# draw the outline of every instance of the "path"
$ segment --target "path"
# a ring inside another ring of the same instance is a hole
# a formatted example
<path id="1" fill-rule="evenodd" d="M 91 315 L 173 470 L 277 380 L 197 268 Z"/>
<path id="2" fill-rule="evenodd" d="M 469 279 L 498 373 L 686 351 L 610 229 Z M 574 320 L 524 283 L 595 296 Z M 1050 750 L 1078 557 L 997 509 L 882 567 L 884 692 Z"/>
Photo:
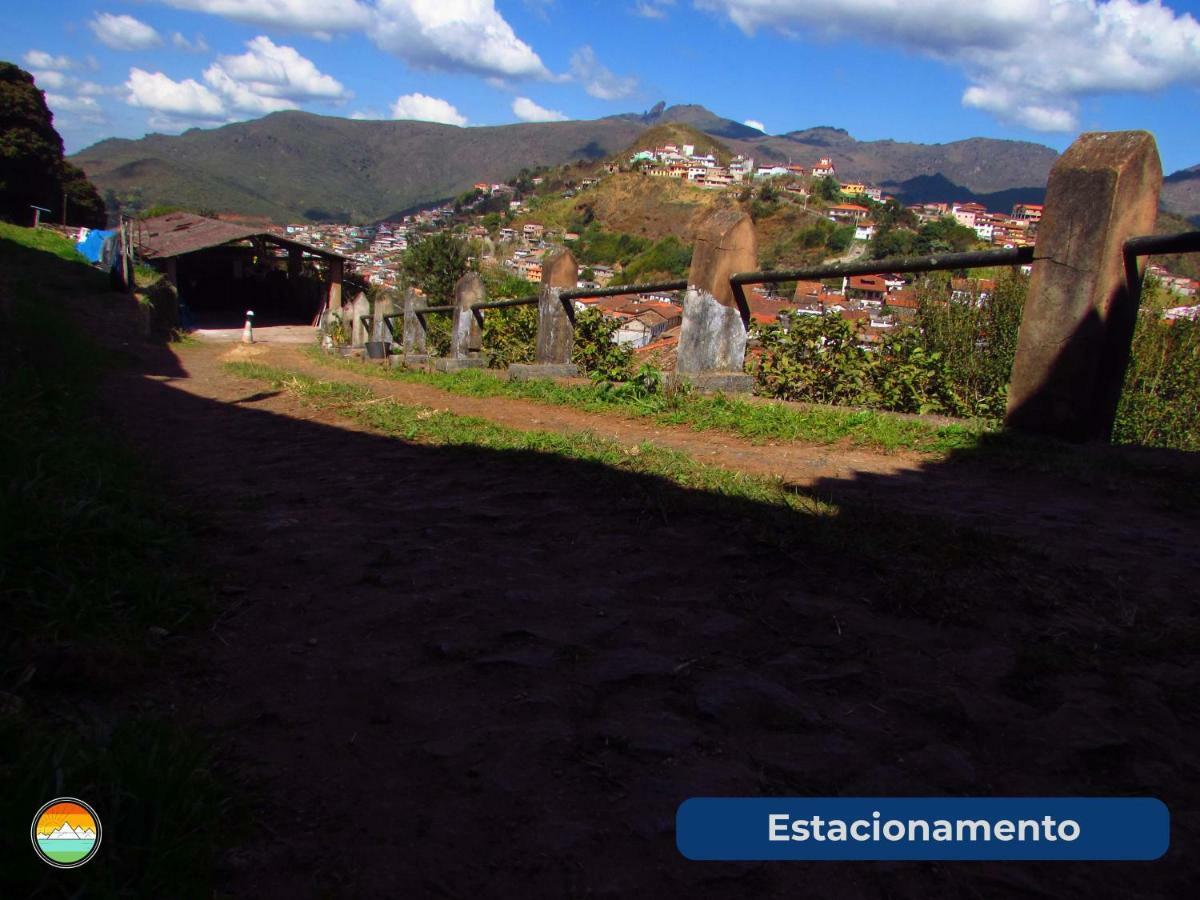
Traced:
<path id="1" fill-rule="evenodd" d="M 1067 563 L 1039 551 L 998 551 L 963 531 L 915 572 L 902 558 L 864 566 L 854 544 L 829 548 L 796 537 L 780 547 L 756 510 L 647 479 L 552 457 L 417 445 L 387 438 L 221 370 L 222 348 L 198 343 L 115 377 L 105 393 L 110 412 L 208 526 L 194 551 L 218 575 L 223 609 L 212 629 L 190 639 L 191 675 L 164 689 L 218 738 L 226 766 L 259 797 L 254 834 L 225 861 L 231 896 L 358 897 L 794 897 L 838 897 L 1179 896 L 1192 872 L 1198 802 L 1196 612 L 1179 586 L 1194 583 L 1195 564 L 1174 549 L 1195 540 L 1195 523 L 1122 495 L 1060 486 L 994 474 L 967 475 L 909 458 L 767 446 L 511 400 L 463 398 L 412 384 L 370 382 L 377 392 L 525 427 L 591 430 L 633 443 L 648 438 L 723 465 L 787 472 L 790 479 L 887 508 L 923 497 L 926 510 L 968 502 L 975 483 L 986 522 L 1005 495 L 1028 523 L 1027 494 L 1062 518 L 1034 538 L 1056 535 L 1089 551 Z M 673 811 L 686 796 L 757 794 L 1157 794 L 1179 813 L 1168 859 L 1147 865 L 700 865 L 681 859 L 674 846 Z M 842 513 L 848 532 L 905 547 L 849 504 Z M 267 348 L 266 361 L 302 368 L 314 365 L 288 348 Z M 1141 580 L 1160 538 L 1157 587 L 1138 595 Z"/>

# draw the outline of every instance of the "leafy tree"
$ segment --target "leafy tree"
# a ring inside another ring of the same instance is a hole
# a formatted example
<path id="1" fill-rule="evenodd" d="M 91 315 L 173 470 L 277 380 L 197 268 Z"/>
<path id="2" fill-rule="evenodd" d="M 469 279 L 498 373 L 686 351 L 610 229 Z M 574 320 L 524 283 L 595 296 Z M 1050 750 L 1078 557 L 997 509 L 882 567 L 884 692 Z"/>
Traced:
<path id="1" fill-rule="evenodd" d="M 37 89 L 31 74 L 10 63 L 0 61 L 0 216 L 23 224 L 31 219 L 31 204 L 58 211 L 55 218 L 61 217 L 64 198 L 67 204 L 67 220 L 70 224 L 101 228 L 107 220 L 104 201 L 82 171 L 64 160 L 62 139 L 54 128 L 52 114 L 46 105 L 43 92 Z"/>
<path id="2" fill-rule="evenodd" d="M 408 283 L 421 289 L 428 299 L 429 305 L 444 305 L 452 302 L 456 282 L 473 267 L 469 260 L 471 253 L 468 243 L 448 232 L 439 232 L 411 238 L 408 248 L 400 260 L 401 272 Z"/>
<path id="3" fill-rule="evenodd" d="M 836 179 L 832 176 L 825 176 L 815 180 L 813 187 L 814 192 L 818 198 L 828 203 L 836 203 L 840 201 L 842 195 L 840 186 Z"/>

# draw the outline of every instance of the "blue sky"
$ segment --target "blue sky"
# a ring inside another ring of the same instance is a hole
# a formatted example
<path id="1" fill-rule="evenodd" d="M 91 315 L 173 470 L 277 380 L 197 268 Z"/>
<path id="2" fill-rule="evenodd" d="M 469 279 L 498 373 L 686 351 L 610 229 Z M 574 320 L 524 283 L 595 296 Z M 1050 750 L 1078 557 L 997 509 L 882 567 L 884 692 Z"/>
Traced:
<path id="1" fill-rule="evenodd" d="M 1200 163 L 1200 0 L 610 0 L 63 0 L 7 5 L 0 56 L 35 72 L 71 152 L 108 136 L 131 137 L 259 117 L 275 109 L 300 108 L 330 115 L 427 119 L 468 126 L 639 112 L 658 102 L 695 103 L 776 134 L 817 125 L 844 127 L 857 138 L 942 142 L 977 136 L 1037 140 L 1062 150 L 1080 130 L 1148 129 L 1156 133 L 1167 172 Z"/>

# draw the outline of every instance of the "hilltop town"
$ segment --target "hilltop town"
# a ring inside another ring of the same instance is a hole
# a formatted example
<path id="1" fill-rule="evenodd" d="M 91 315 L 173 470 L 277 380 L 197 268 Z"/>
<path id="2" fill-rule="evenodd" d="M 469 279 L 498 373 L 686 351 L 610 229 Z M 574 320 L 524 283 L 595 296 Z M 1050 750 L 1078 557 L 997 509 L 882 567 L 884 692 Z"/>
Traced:
<path id="1" fill-rule="evenodd" d="M 582 231 L 538 222 L 537 213 L 553 201 L 585 200 L 611 177 L 625 173 L 656 181 L 669 180 L 703 192 L 722 192 L 732 201 L 757 202 L 764 197 L 782 198 L 830 225 L 829 255 L 838 258 L 900 256 L 881 240 L 883 234 L 914 233 L 926 225 L 951 236 L 949 244 L 936 249 L 1012 248 L 1033 246 L 1044 207 L 1020 202 L 1007 211 L 990 210 L 978 202 L 947 200 L 904 206 L 878 186 L 840 177 L 834 160 L 824 156 L 807 165 L 756 165 L 754 158 L 698 150 L 695 144 L 666 143 L 637 149 L 624 158 L 591 169 L 572 167 L 523 174 L 504 183 L 479 182 L 455 200 L 376 224 L 291 224 L 279 230 L 290 237 L 343 254 L 355 261 L 359 275 L 369 283 L 389 288 L 398 285 L 400 259 L 414 237 L 448 230 L 473 244 L 480 267 L 500 270 L 532 285 L 540 282 L 545 254 L 562 245 L 580 251 Z M 784 294 L 772 287 L 756 287 L 746 291 L 752 320 L 760 325 L 785 323 L 793 316 L 836 314 L 856 324 L 863 344 L 877 343 L 887 331 L 912 319 L 919 305 L 913 276 L 867 275 L 830 282 L 799 282 Z M 615 339 L 637 351 L 666 353 L 675 347 L 683 315 L 678 294 L 667 292 L 635 292 L 617 297 L 577 301 L 619 321 Z M 1197 318 L 1200 283 L 1155 265 L 1148 270 L 1177 300 L 1164 314 L 1169 318 Z M 631 282 L 621 262 L 583 251 L 579 287 L 605 287 Z M 953 280 L 953 298 L 982 302 L 996 286 L 992 278 Z"/>

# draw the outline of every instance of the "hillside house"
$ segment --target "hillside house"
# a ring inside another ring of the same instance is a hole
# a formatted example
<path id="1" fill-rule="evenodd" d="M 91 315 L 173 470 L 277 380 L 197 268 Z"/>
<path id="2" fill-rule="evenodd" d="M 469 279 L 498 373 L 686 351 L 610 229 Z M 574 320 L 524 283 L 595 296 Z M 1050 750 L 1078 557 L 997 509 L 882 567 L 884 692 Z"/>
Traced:
<path id="1" fill-rule="evenodd" d="M 1015 219 L 1032 223 L 1036 223 L 1040 222 L 1043 212 L 1043 206 L 1038 204 L 1026 204 L 1021 203 L 1014 205 L 1011 216 Z"/>
<path id="2" fill-rule="evenodd" d="M 848 298 L 857 299 L 870 304 L 877 305 L 881 304 L 888 292 L 887 280 L 881 275 L 857 275 L 849 277 L 844 289 L 845 294 Z"/>
<path id="3" fill-rule="evenodd" d="M 818 163 L 811 167 L 811 176 L 815 178 L 826 177 L 836 177 L 836 167 L 830 158 L 822 157 Z"/>
<path id="4" fill-rule="evenodd" d="M 870 211 L 867 208 L 856 204 L 836 204 L 828 208 L 827 213 L 828 217 L 835 222 L 856 222 L 866 217 Z"/>

